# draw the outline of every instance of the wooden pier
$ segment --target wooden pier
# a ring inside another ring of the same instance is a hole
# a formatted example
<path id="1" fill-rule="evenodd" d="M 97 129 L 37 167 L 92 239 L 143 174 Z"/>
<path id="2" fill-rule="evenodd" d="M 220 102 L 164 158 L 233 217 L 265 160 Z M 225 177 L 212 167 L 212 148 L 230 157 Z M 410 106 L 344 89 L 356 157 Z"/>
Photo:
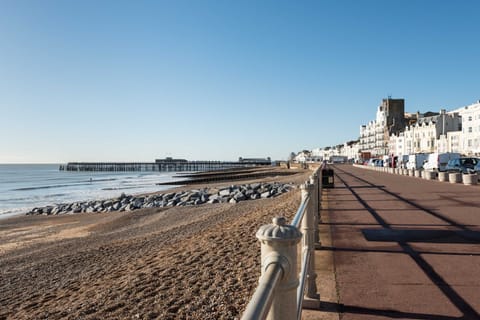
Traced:
<path id="1" fill-rule="evenodd" d="M 272 163 L 270 158 L 262 159 L 247 159 L 239 158 L 239 161 L 234 161 L 230 162 L 226 161 L 190 161 L 183 159 L 177 159 L 168 158 L 164 159 L 158 159 L 154 162 L 70 162 L 65 165 L 60 165 L 60 171 L 97 172 L 128 172 L 133 171 L 160 172 L 183 172 L 187 171 L 191 172 L 196 171 L 204 171 L 235 168 L 240 168 L 262 166 L 271 166 Z"/>

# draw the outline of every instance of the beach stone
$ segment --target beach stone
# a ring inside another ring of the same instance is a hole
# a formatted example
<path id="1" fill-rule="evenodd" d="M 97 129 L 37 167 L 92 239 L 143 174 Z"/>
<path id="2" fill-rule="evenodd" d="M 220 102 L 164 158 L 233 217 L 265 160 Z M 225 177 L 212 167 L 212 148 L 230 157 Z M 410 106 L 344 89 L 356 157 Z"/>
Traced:
<path id="1" fill-rule="evenodd" d="M 132 204 L 133 208 L 140 208 L 142 207 L 144 203 L 144 199 L 142 198 L 136 198 L 138 199 L 134 199 Z"/>
<path id="2" fill-rule="evenodd" d="M 240 191 L 237 193 L 232 197 L 237 201 L 237 202 L 242 201 L 247 199 L 246 195 L 244 194 Z"/>
<path id="3" fill-rule="evenodd" d="M 115 201 L 117 202 L 113 203 L 112 208 L 114 210 L 119 210 L 121 207 L 121 202 L 119 201 Z"/>
<path id="4" fill-rule="evenodd" d="M 221 197 L 220 199 L 219 197 L 219 202 L 222 203 L 229 203 L 227 202 L 231 199 L 228 197 Z"/>
<path id="5" fill-rule="evenodd" d="M 255 193 L 251 195 L 250 198 L 252 200 L 256 200 L 261 198 L 261 195 L 257 193 Z"/>
<path id="6" fill-rule="evenodd" d="M 271 195 L 270 191 L 264 191 L 266 192 L 262 192 L 260 196 L 262 197 L 260 198 L 269 198 Z"/>
<path id="7" fill-rule="evenodd" d="M 253 195 L 255 192 L 255 191 L 251 189 L 247 189 L 244 194 L 245 194 L 245 197 L 250 198 L 252 194 Z"/>
<path id="8" fill-rule="evenodd" d="M 226 189 L 224 189 L 220 190 L 218 194 L 222 197 L 229 196 L 230 196 L 230 188 Z"/>
<path id="9" fill-rule="evenodd" d="M 255 184 L 251 184 L 249 185 L 251 189 L 256 190 L 260 188 L 261 186 L 261 184 L 259 183 L 253 183 Z"/>
<path id="10" fill-rule="evenodd" d="M 167 201 L 171 200 L 175 195 L 175 193 L 167 193 L 169 194 L 165 194 L 163 197 L 164 200 Z"/>

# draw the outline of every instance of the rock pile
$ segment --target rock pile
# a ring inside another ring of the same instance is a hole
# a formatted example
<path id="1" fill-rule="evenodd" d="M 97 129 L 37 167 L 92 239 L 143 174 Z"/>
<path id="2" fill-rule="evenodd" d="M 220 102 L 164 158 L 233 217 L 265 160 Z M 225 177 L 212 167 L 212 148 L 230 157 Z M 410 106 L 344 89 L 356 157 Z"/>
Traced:
<path id="1" fill-rule="evenodd" d="M 152 208 L 178 206 L 197 205 L 208 203 L 236 203 L 241 201 L 252 200 L 275 197 L 289 191 L 293 186 L 289 184 L 271 183 L 253 183 L 255 184 L 235 185 L 224 188 L 209 188 L 161 194 L 136 196 L 122 194 L 120 197 L 113 199 L 81 202 L 77 202 L 66 204 L 58 204 L 53 206 L 37 207 L 28 212 L 27 215 L 49 215 L 68 214 L 88 212 L 101 212 L 130 211 L 142 208 Z"/>

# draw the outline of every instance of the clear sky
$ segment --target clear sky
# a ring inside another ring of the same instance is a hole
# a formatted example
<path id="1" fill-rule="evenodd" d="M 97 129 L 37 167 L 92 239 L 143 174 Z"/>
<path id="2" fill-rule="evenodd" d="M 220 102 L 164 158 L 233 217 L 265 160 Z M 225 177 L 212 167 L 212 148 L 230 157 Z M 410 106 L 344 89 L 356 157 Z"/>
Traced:
<path id="1" fill-rule="evenodd" d="M 334 145 L 358 138 L 360 125 L 374 119 L 377 106 L 388 96 L 406 99 L 406 111 L 437 111 L 442 108 L 449 110 L 473 103 L 480 98 L 480 1 L 413 0 L 409 1 L 280 1 L 209 1 L 205 0 L 137 1 L 98 1 L 0 0 L 0 162 L 148 161 L 169 156 L 197 160 L 234 160 L 240 157 L 268 157 L 285 160 L 291 151 Z"/>

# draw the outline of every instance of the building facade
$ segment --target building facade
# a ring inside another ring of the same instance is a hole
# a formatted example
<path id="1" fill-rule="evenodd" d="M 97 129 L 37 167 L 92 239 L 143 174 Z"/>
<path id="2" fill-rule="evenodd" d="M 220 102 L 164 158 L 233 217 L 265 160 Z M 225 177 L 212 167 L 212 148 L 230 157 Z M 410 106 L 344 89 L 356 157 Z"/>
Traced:
<path id="1" fill-rule="evenodd" d="M 400 133 L 404 129 L 406 121 L 405 120 L 404 99 L 392 99 L 393 98 L 382 99 L 382 104 L 377 108 L 376 119 L 360 127 L 360 141 L 359 148 L 361 152 L 370 152 L 372 156 L 378 157 L 384 155 L 388 155 L 390 150 L 388 145 L 391 135 Z"/>
<path id="2" fill-rule="evenodd" d="M 461 116 L 462 120 L 462 124 L 460 142 L 459 140 L 461 152 L 466 155 L 480 156 L 480 100 L 475 103 L 456 110 L 453 112 L 458 112 Z"/>
<path id="3" fill-rule="evenodd" d="M 382 99 L 382 103 L 377 109 L 375 119 L 360 127 L 360 135 L 359 140 L 346 143 L 338 146 L 314 150 L 325 159 L 335 155 L 345 156 L 356 161 L 361 153 L 366 153 L 370 156 L 380 158 L 385 155 L 401 156 L 418 153 L 451 152 L 458 153 L 468 156 L 475 156 L 480 157 L 480 100 L 472 104 L 451 111 L 441 110 L 437 113 L 432 112 L 420 113 L 404 113 L 404 99 Z"/>

